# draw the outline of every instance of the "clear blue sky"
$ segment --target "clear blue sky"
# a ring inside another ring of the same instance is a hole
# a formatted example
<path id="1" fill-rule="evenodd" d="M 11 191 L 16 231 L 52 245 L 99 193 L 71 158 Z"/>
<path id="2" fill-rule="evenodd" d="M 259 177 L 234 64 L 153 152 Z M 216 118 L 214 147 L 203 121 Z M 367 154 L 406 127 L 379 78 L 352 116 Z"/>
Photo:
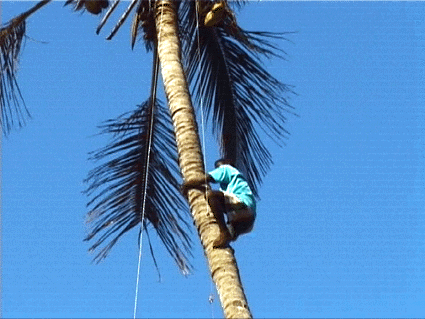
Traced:
<path id="1" fill-rule="evenodd" d="M 250 30 L 273 31 L 298 31 L 279 46 L 287 52 L 287 61 L 275 60 L 265 63 L 270 71 L 283 82 L 295 85 L 298 96 L 293 96 L 291 102 L 300 117 L 289 116 L 287 128 L 292 133 L 284 148 L 268 143 L 275 162 L 261 189 L 257 221 L 253 232 L 239 239 L 234 246 L 243 282 L 253 315 L 258 318 L 306 317 L 423 317 L 425 301 L 425 220 L 424 55 L 425 2 L 269 2 L 251 2 L 239 14 L 239 25 Z M 89 245 L 82 241 L 86 232 L 84 221 L 87 199 L 81 192 L 85 187 L 82 181 L 94 164 L 87 160 L 87 153 L 106 145 L 106 137 L 95 136 L 98 124 L 132 109 L 148 97 L 151 60 L 142 43 L 130 51 L 129 23 L 125 25 L 113 41 L 104 40 L 113 24 L 109 23 L 99 37 L 94 33 L 100 18 L 85 14 L 73 13 L 60 2 L 49 5 L 30 19 L 27 28 L 28 39 L 22 54 L 18 80 L 32 117 L 27 126 L 2 140 L 2 317 L 133 317 L 138 251 L 136 229 L 119 242 L 105 261 L 98 265 L 91 263 L 92 257 L 87 251 Z M 222 317 L 218 299 L 210 305 L 208 298 L 214 291 L 199 242 L 194 234 L 194 274 L 184 278 L 153 235 L 162 277 L 160 284 L 148 248 L 144 245 L 137 316 L 142 317 Z M 2 22 L 29 7 L 33 3 L 2 1 Z M 217 154 L 213 144 L 207 139 L 207 166 L 211 168 Z"/>

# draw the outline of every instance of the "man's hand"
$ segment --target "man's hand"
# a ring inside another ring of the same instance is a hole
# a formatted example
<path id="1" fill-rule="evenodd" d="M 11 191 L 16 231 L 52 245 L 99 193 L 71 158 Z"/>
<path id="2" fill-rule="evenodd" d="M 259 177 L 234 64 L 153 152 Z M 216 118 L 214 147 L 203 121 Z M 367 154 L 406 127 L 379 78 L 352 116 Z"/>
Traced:
<path id="1" fill-rule="evenodd" d="M 211 180 L 211 178 L 209 174 L 201 174 L 190 180 L 186 181 L 185 180 L 181 186 L 181 191 L 184 196 L 187 197 L 187 194 L 190 189 L 194 189 L 205 190 L 209 189 L 209 185 L 208 184 Z"/>

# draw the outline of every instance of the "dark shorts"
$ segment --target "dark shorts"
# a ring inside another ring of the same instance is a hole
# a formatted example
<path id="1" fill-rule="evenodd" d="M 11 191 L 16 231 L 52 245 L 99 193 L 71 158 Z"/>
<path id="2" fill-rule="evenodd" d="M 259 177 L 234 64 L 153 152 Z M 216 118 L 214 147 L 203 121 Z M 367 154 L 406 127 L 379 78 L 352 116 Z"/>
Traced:
<path id="1" fill-rule="evenodd" d="M 253 229 L 253 225 L 255 220 L 255 214 L 252 209 L 243 203 L 233 194 L 222 192 L 224 193 L 227 218 L 227 223 L 232 225 L 234 232 L 238 235 L 248 233 Z"/>

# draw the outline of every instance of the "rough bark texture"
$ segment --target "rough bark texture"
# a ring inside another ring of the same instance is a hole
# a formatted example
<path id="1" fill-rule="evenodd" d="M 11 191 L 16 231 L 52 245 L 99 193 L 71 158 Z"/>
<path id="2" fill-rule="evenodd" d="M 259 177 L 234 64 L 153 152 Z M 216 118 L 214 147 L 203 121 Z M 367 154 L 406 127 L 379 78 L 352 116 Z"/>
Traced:
<path id="1" fill-rule="evenodd" d="M 176 136 L 181 172 L 184 179 L 188 180 L 204 172 L 202 154 L 195 117 L 186 79 L 181 62 L 181 51 L 178 30 L 176 10 L 177 1 L 157 1 L 156 14 L 156 24 L 158 43 L 158 53 L 160 61 L 163 81 Z M 202 191 L 190 190 L 188 196 L 191 212 L 206 255 L 213 280 L 216 284 L 224 314 L 226 318 L 252 318 L 240 279 L 239 273 L 232 248 L 213 248 L 213 242 L 219 235 L 219 228 Z"/>

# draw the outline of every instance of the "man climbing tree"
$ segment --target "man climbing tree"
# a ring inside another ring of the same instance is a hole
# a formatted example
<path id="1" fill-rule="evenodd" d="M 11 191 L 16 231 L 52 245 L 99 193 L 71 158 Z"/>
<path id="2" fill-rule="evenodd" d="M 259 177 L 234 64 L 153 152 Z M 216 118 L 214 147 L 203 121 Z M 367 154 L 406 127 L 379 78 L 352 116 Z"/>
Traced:
<path id="1" fill-rule="evenodd" d="M 216 247 L 226 246 L 230 241 L 234 241 L 242 234 L 248 233 L 252 230 L 256 215 L 256 202 L 253 194 L 246 180 L 243 176 L 233 165 L 232 161 L 228 159 L 220 159 L 215 162 L 215 169 L 204 176 L 200 176 L 189 181 L 184 182 L 182 186 L 182 190 L 185 195 L 189 189 L 207 187 L 206 196 L 213 213 L 219 222 L 221 230 L 221 235 L 215 242 Z M 220 183 L 220 191 L 210 190 L 205 183 Z M 227 214 L 227 222 L 225 221 L 224 214 Z"/>

